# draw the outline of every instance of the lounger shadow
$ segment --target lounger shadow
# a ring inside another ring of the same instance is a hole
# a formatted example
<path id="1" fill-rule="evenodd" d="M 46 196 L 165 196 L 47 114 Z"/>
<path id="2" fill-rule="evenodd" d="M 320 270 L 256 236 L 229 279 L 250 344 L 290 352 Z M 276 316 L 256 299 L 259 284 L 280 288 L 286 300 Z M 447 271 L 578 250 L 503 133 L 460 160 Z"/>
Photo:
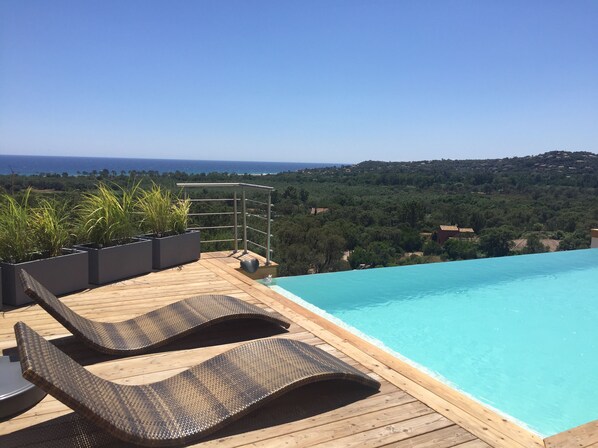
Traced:
<path id="1" fill-rule="evenodd" d="M 345 380 L 378 390 L 380 383 L 326 352 L 302 342 L 286 339 L 267 339 L 255 341 L 239 346 L 212 358 L 190 369 L 165 380 L 145 385 L 122 385 L 97 377 L 55 347 L 22 322 L 15 324 L 15 332 L 20 355 L 23 377 L 47 392 L 95 424 L 121 440 L 148 446 L 173 446 L 195 442 L 289 391 L 308 384 L 329 380 Z"/>
<path id="2" fill-rule="evenodd" d="M 229 321 L 252 319 L 257 319 L 286 328 L 290 326 L 289 322 L 254 305 L 233 297 L 222 295 L 202 295 L 181 300 L 129 320 L 117 322 L 98 322 L 85 318 L 73 311 L 24 270 L 20 270 L 20 277 L 25 293 L 67 329 L 95 350 L 112 355 L 132 355 L 145 353 L 192 333 L 213 325 Z"/>

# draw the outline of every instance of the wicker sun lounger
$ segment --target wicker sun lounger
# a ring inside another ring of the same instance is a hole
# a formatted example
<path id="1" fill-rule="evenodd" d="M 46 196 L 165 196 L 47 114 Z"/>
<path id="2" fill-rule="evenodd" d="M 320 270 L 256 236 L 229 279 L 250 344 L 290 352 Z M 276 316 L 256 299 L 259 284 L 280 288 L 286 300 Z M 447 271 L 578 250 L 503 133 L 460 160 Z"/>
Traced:
<path id="1" fill-rule="evenodd" d="M 307 384 L 336 379 L 354 382 L 375 389 L 381 387 L 378 382 L 326 352 L 302 342 L 286 339 L 262 339 L 236 347 L 172 377 L 155 383 L 140 385 L 121 385 L 98 377 L 88 371 L 23 323 L 14 325 L 24 378 L 33 383 L 112 435 L 126 441 L 149 446 L 170 446 L 194 442 L 291 390 Z"/>
<path id="2" fill-rule="evenodd" d="M 252 319 L 262 320 L 288 328 L 290 323 L 256 306 L 230 296 L 218 295 L 205 295 L 188 298 L 165 306 L 150 312 L 128 320 L 117 322 L 98 322 L 82 317 L 60 301 L 48 290 L 25 271 L 21 269 L 20 276 L 25 293 L 30 297 L 73 334 L 81 339 L 95 350 L 112 355 L 133 355 L 147 352 L 191 333 L 222 322 Z"/>

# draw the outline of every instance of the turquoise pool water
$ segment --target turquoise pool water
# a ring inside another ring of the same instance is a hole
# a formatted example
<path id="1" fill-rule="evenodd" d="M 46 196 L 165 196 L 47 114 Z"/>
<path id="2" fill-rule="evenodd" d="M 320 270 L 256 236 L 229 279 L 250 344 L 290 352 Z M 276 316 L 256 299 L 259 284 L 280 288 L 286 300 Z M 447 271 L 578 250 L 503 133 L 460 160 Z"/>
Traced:
<path id="1" fill-rule="evenodd" d="M 546 437 L 598 418 L 598 248 L 577 251 L 333 273 L 275 279 L 275 287 L 290 296 L 295 295 L 353 327 L 446 381 L 458 389 L 512 417 Z"/>

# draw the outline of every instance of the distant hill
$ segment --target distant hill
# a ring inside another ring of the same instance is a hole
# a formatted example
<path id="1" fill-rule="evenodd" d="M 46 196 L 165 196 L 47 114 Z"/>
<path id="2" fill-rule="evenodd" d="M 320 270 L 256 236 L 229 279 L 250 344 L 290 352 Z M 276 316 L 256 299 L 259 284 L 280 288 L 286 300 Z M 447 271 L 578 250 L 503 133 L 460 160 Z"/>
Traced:
<path id="1" fill-rule="evenodd" d="M 415 183 L 419 186 L 427 186 L 459 182 L 472 185 L 480 185 L 504 182 L 507 178 L 517 184 L 537 184 L 591 187 L 598 188 L 598 154 L 586 152 L 551 151 L 539 155 L 498 159 L 462 160 L 453 160 L 449 159 L 408 162 L 365 161 L 355 165 L 336 168 L 325 168 L 318 170 L 303 170 L 307 172 L 334 175 L 341 177 L 375 178 L 374 183 L 404 185 Z"/>
<path id="2" fill-rule="evenodd" d="M 598 173 L 598 154 L 586 152 L 551 151 L 539 155 L 531 156 L 496 159 L 467 160 L 455 160 L 447 159 L 427 161 L 404 162 L 365 161 L 348 168 L 360 172 L 386 170 L 394 170 L 406 172 L 419 172 L 438 169 L 449 169 L 458 171 L 477 172 L 503 172 L 507 171 L 511 173 L 522 172 L 528 173 L 533 172 L 542 173 L 549 172 L 582 174 L 587 173 L 591 174 Z"/>

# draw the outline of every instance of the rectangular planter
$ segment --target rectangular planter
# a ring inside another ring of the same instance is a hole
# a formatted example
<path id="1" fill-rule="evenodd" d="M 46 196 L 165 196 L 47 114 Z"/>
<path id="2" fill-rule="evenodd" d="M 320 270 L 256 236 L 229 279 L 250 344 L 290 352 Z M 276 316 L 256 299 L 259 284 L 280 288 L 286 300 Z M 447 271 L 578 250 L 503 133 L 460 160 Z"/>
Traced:
<path id="1" fill-rule="evenodd" d="M 200 231 L 189 231 L 183 234 L 157 238 L 153 237 L 149 237 L 152 242 L 153 248 L 153 260 L 152 264 L 154 269 L 163 269 L 198 260 L 200 257 Z"/>
<path id="2" fill-rule="evenodd" d="M 86 245 L 78 245 L 77 248 L 88 252 L 89 256 L 89 282 L 98 285 L 104 284 L 147 273 L 152 270 L 152 243 L 148 240 L 135 238 L 133 242 L 121 245 L 106 247 L 99 249 Z"/>
<path id="3" fill-rule="evenodd" d="M 23 292 L 19 276 L 20 268 L 25 270 L 55 295 L 63 295 L 88 288 L 88 256 L 86 252 L 74 249 L 64 249 L 64 255 L 56 257 L 14 264 L 4 262 L 0 264 L 2 268 L 2 299 L 4 304 L 18 306 L 32 303 L 31 299 Z"/>

